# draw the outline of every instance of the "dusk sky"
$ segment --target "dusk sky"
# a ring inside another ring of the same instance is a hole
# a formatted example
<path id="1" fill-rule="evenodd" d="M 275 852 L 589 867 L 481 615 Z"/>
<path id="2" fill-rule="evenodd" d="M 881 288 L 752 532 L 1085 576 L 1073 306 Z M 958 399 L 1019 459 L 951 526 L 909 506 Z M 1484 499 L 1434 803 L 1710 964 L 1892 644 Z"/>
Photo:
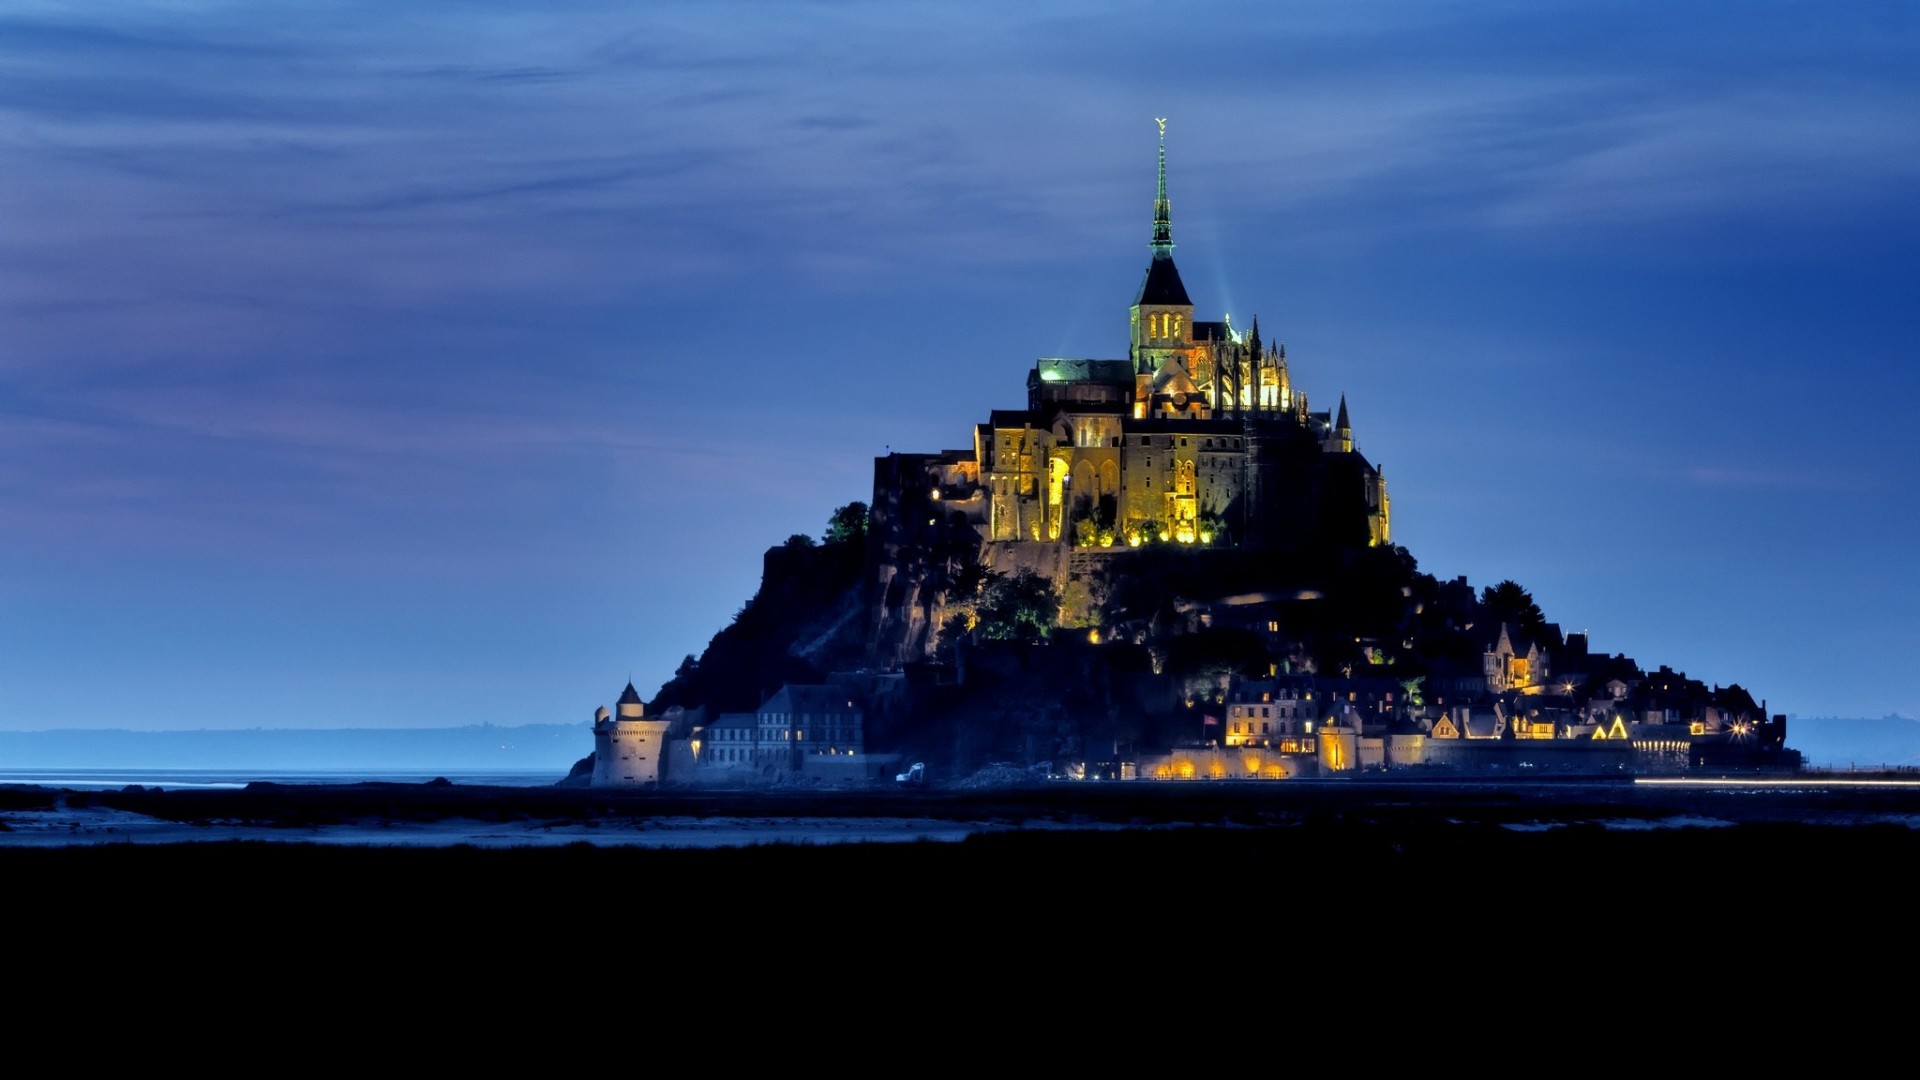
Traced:
<path id="1" fill-rule="evenodd" d="M 385 727 L 586 722 L 630 679 L 648 697 L 754 594 L 764 550 L 869 496 L 877 454 L 964 447 L 992 408 L 1020 408 L 1036 356 L 1125 357 L 1128 308 L 1149 259 L 1156 125 L 1165 116 L 1175 256 L 1200 318 L 1251 322 L 1286 344 L 1296 386 L 1321 410 L 1346 395 L 1359 447 L 1389 478 L 1395 538 L 1433 575 L 1527 586 L 1550 618 L 1607 652 L 1749 690 L 1775 714 L 1920 716 L 1917 411 L 1920 405 L 1920 4 L 1897 2 L 1123 3 L 123 2 L 84 5 L 13 0 L 0 15 L 0 728 Z"/>

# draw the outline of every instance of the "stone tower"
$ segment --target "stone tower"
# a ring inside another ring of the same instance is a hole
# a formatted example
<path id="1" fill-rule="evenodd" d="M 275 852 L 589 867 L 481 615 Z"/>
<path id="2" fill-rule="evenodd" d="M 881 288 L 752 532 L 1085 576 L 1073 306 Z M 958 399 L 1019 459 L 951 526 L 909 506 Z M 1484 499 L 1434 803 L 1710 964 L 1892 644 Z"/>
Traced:
<path id="1" fill-rule="evenodd" d="M 1193 349 L 1193 306 L 1172 257 L 1173 246 L 1166 176 L 1165 119 L 1156 119 L 1159 126 L 1158 179 L 1151 244 L 1152 258 L 1130 312 L 1130 351 L 1137 376 L 1152 380 L 1170 360 L 1185 364 Z"/>
<path id="2" fill-rule="evenodd" d="M 630 680 L 616 703 L 616 711 L 611 715 L 604 706 L 596 711 L 594 725 L 595 757 L 591 785 L 597 787 L 657 784 L 665 778 L 665 762 L 670 723 L 663 718 L 646 716 L 644 704 Z"/>

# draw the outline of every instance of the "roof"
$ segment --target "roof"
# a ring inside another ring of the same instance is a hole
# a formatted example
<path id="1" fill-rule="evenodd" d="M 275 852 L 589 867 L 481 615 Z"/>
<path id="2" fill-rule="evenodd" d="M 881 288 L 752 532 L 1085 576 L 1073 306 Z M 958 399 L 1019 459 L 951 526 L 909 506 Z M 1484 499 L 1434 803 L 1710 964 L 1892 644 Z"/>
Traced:
<path id="1" fill-rule="evenodd" d="M 1171 257 L 1162 258 L 1156 257 L 1151 261 L 1134 304 L 1139 305 L 1193 306 Z"/>
<path id="2" fill-rule="evenodd" d="M 846 688 L 828 684 L 787 684 L 761 705 L 760 712 L 786 712 L 804 714 L 842 713 L 850 710 L 859 711 Z"/>
<path id="3" fill-rule="evenodd" d="M 1233 418 L 1214 416 L 1203 418 L 1191 416 L 1170 417 L 1151 415 L 1143 419 L 1126 418 L 1124 434 L 1128 436 L 1145 435 L 1239 436 L 1244 434 L 1245 428 L 1241 420 Z"/>
<path id="4" fill-rule="evenodd" d="M 1118 403 L 1049 402 L 1043 405 L 1039 412 L 1042 422 L 1039 426 L 1055 432 L 1063 423 L 1070 428 L 1086 418 L 1097 417 L 1114 417 L 1124 421 L 1131 415 L 1129 406 Z"/>
<path id="5" fill-rule="evenodd" d="M 644 704 L 630 680 L 618 700 L 617 704 Z"/>
<path id="6" fill-rule="evenodd" d="M 1134 371 L 1132 361 L 1125 360 L 1043 357 L 1036 360 L 1031 379 L 1052 383 L 1063 383 L 1093 381 L 1132 385 Z"/>
<path id="7" fill-rule="evenodd" d="M 716 719 L 707 725 L 706 729 L 710 734 L 721 731 L 739 731 L 752 732 L 757 728 L 758 718 L 757 713 L 721 713 Z"/>
<path id="8" fill-rule="evenodd" d="M 1182 361 L 1176 356 L 1163 362 L 1152 376 L 1151 387 L 1154 394 L 1179 394 L 1198 395 L 1198 389 Z"/>

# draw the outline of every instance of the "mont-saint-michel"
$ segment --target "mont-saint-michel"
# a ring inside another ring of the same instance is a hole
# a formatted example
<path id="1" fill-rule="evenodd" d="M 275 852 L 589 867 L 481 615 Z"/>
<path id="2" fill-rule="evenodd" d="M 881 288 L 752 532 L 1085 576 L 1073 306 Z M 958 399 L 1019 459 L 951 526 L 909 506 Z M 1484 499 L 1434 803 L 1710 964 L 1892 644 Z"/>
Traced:
<path id="1" fill-rule="evenodd" d="M 1363 452 L 1364 411 L 1316 383 L 1312 357 L 1289 357 L 1282 328 L 1200 315 L 1176 264 L 1165 120 L 1161 119 L 1147 265 L 1129 304 L 1114 303 L 1115 356 L 1037 358 L 1025 372 L 1024 405 L 991 411 L 961 448 L 886 453 L 875 461 L 871 497 L 835 509 L 822 539 L 800 534 L 766 552 L 760 591 L 648 700 L 631 684 L 594 718 L 592 752 L 570 779 L 596 786 L 926 783 L 931 779 L 1279 780 L 1368 775 L 1632 776 L 1795 771 L 1801 756 L 1787 745 L 1786 719 L 1737 681 L 1708 681 L 1610 649 L 1601 636 L 1564 630 L 1511 578 L 1480 584 L 1428 572 L 1394 539 L 1387 473 Z"/>

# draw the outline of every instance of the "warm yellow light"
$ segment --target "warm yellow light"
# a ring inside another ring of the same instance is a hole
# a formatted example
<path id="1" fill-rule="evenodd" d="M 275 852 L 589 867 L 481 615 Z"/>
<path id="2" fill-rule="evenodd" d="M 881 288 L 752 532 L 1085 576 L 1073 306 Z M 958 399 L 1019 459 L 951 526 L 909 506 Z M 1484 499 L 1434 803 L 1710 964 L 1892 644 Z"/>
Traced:
<path id="1" fill-rule="evenodd" d="M 1163 542 L 1169 540 L 1170 534 L 1166 529 L 1159 532 L 1158 537 Z"/>
<path id="2" fill-rule="evenodd" d="M 1200 533 L 1200 541 L 1206 544 L 1210 544 L 1212 539 L 1212 533 L 1204 531 Z"/>
<path id="3" fill-rule="evenodd" d="M 1101 641 L 1099 630 L 1095 628 L 1089 630 L 1088 637 L 1089 643 L 1098 645 Z"/>

